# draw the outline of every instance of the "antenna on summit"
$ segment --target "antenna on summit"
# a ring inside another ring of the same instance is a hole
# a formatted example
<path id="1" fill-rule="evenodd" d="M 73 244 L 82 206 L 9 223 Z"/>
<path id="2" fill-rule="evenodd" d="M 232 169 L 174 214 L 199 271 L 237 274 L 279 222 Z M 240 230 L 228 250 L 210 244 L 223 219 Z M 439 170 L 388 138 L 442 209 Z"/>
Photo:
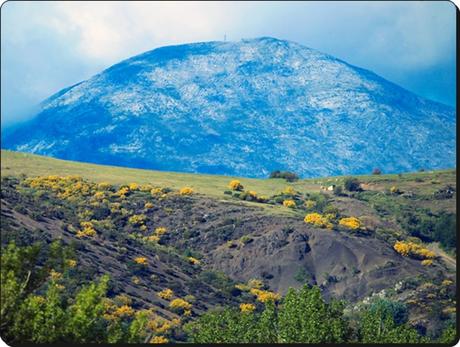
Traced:
<path id="1" fill-rule="evenodd" d="M 224 42 L 226 42 L 226 37 L 227 37 L 225 33 L 224 35 Z"/>

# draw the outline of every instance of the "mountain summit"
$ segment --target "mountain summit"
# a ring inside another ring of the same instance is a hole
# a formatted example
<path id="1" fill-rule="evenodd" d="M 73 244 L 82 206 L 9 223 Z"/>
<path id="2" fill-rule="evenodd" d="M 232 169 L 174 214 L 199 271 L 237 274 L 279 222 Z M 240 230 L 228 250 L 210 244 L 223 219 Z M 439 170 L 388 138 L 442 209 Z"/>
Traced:
<path id="1" fill-rule="evenodd" d="M 71 160 L 162 170 L 264 177 L 276 169 L 293 171 L 304 177 L 368 173 L 376 166 L 386 173 L 450 167 L 456 166 L 456 121 L 454 109 L 422 98 L 370 72 L 296 43 L 272 38 L 260 38 L 234 42 L 208 42 L 162 47 L 125 60 L 82 82 L 59 92 L 43 102 L 39 113 L 31 120 L 3 137 L 2 147 Z"/>

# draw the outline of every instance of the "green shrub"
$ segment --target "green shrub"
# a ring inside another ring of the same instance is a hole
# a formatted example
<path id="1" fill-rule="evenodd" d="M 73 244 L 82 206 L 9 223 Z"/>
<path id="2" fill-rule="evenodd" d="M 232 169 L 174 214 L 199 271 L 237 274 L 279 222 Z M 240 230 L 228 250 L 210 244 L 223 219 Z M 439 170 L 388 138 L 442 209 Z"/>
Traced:
<path id="1" fill-rule="evenodd" d="M 345 179 L 344 184 L 345 189 L 351 192 L 354 191 L 360 191 L 360 183 L 358 180 L 358 179 L 351 177 Z"/>
<path id="2" fill-rule="evenodd" d="M 286 171 L 281 171 L 277 170 L 272 172 L 271 173 L 269 177 L 270 178 L 280 178 L 284 179 L 289 182 L 293 182 L 299 180 L 299 176 L 296 174 L 292 172 Z"/>

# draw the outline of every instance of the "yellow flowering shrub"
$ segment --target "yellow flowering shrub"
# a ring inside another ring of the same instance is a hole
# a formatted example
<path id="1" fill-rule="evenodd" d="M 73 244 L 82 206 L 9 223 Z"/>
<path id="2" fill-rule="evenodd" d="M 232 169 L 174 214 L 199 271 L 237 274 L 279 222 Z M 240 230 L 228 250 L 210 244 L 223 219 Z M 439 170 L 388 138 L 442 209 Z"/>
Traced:
<path id="1" fill-rule="evenodd" d="M 433 260 L 431 259 L 426 259 L 421 261 L 421 265 L 426 266 L 431 266 L 433 264 Z"/>
<path id="2" fill-rule="evenodd" d="M 318 213 L 311 213 L 306 215 L 304 219 L 305 223 L 312 224 L 318 227 L 332 229 L 333 226 L 327 218 Z"/>
<path id="3" fill-rule="evenodd" d="M 132 283 L 137 284 L 135 285 L 140 284 L 140 282 L 141 282 L 139 277 L 135 276 L 134 275 L 131 279 Z"/>
<path id="4" fill-rule="evenodd" d="M 144 239 L 147 241 L 156 243 L 157 242 L 160 240 L 160 237 L 156 235 L 151 235 L 149 236 L 148 236 Z"/>
<path id="5" fill-rule="evenodd" d="M 194 265 L 199 265 L 201 263 L 200 260 L 199 260 L 195 258 L 190 256 L 190 257 L 187 258 L 190 263 Z"/>
<path id="6" fill-rule="evenodd" d="M 96 233 L 95 229 L 91 226 L 86 226 L 81 230 L 77 231 L 76 236 L 78 238 L 88 237 L 92 237 L 96 235 Z M 92 223 L 90 222 L 84 222 L 87 223 Z"/>
<path id="7" fill-rule="evenodd" d="M 164 333 L 170 330 L 174 325 L 174 324 L 161 317 L 158 316 L 151 320 L 147 323 L 147 327 L 155 333 Z"/>
<path id="8" fill-rule="evenodd" d="M 350 229 L 356 230 L 357 229 L 361 227 L 361 222 L 358 218 L 354 217 L 347 217 L 339 220 L 339 225 L 341 225 Z"/>
<path id="9" fill-rule="evenodd" d="M 399 192 L 399 190 L 396 186 L 392 186 L 390 189 L 390 192 L 393 194 L 395 194 Z"/>
<path id="10" fill-rule="evenodd" d="M 173 290 L 167 288 L 157 293 L 157 295 L 161 298 L 165 300 L 170 300 L 174 294 Z"/>
<path id="11" fill-rule="evenodd" d="M 420 247 L 415 248 L 413 252 L 414 252 L 414 254 L 419 256 L 420 257 L 428 259 L 433 259 L 437 256 L 436 255 L 434 252 L 420 246 Z"/>
<path id="12" fill-rule="evenodd" d="M 159 236 L 160 236 L 166 233 L 167 232 L 167 228 L 165 227 L 157 227 L 155 230 L 155 234 Z"/>
<path id="13" fill-rule="evenodd" d="M 292 186 L 287 186 L 282 192 L 282 194 L 287 195 L 295 195 L 296 193 L 296 192 Z"/>
<path id="14" fill-rule="evenodd" d="M 68 261 L 66 262 L 68 267 L 72 268 L 76 267 L 77 263 L 77 261 L 72 259 L 68 259 L 70 260 L 66 260 Z"/>
<path id="15" fill-rule="evenodd" d="M 129 217 L 128 222 L 129 223 L 133 225 L 140 225 L 144 223 L 146 219 L 146 216 L 142 214 L 137 214 L 139 215 L 131 215 L 133 216 Z"/>
<path id="16" fill-rule="evenodd" d="M 156 196 L 158 196 L 164 193 L 164 192 L 163 188 L 157 187 L 152 189 L 151 188 L 150 194 L 151 192 L 151 195 L 155 197 Z"/>
<path id="17" fill-rule="evenodd" d="M 281 298 L 280 294 L 255 288 L 252 288 L 250 291 L 251 294 L 255 295 L 257 300 L 263 303 L 265 303 L 269 301 L 277 301 Z"/>
<path id="18" fill-rule="evenodd" d="M 407 243 L 400 241 L 398 241 L 394 244 L 393 248 L 400 254 L 404 256 L 409 256 L 410 251 L 410 247 Z"/>
<path id="19" fill-rule="evenodd" d="M 134 315 L 134 309 L 127 305 L 123 305 L 123 306 L 117 308 L 113 313 L 114 316 L 119 317 L 129 317 Z"/>
<path id="20" fill-rule="evenodd" d="M 244 188 L 240 181 L 238 180 L 234 180 L 230 181 L 229 185 L 228 185 L 231 190 L 238 191 L 242 191 Z"/>
<path id="21" fill-rule="evenodd" d="M 442 285 L 445 286 L 449 286 L 453 284 L 453 281 L 448 279 L 446 279 L 442 281 Z"/>
<path id="22" fill-rule="evenodd" d="M 247 303 L 243 303 L 238 307 L 240 307 L 240 311 L 243 313 L 250 313 L 254 311 L 255 309 L 255 305 L 253 304 Z"/>
<path id="23" fill-rule="evenodd" d="M 114 195 L 118 196 L 122 198 L 124 198 L 125 197 L 128 192 L 129 194 L 129 188 L 127 187 L 121 187 Z"/>
<path id="24" fill-rule="evenodd" d="M 50 176 L 41 176 L 24 180 L 24 185 L 40 190 L 50 190 L 56 194 L 60 199 L 75 200 L 79 195 L 88 196 L 94 193 L 96 184 L 91 184 L 85 181 L 79 176 L 60 176 L 52 175 Z"/>
<path id="25" fill-rule="evenodd" d="M 104 192 L 98 191 L 93 195 L 93 197 L 94 199 L 99 200 L 100 200 L 104 199 L 105 195 Z"/>
<path id="26" fill-rule="evenodd" d="M 108 190 L 113 186 L 110 183 L 106 182 L 102 182 L 97 185 L 98 189 L 104 190 Z"/>
<path id="27" fill-rule="evenodd" d="M 112 203 L 109 205 L 111 213 L 115 213 L 119 211 L 121 207 L 121 204 L 117 202 L 113 203 Z"/>
<path id="28" fill-rule="evenodd" d="M 251 197 L 256 198 L 257 198 L 257 192 L 253 191 L 248 191 L 248 193 Z"/>
<path id="29" fill-rule="evenodd" d="M 261 280 L 257 279 L 250 279 L 248 282 L 249 289 L 250 288 L 255 288 L 259 289 L 263 287 L 263 282 Z"/>
<path id="30" fill-rule="evenodd" d="M 437 255 L 432 251 L 428 250 L 421 245 L 411 242 L 397 241 L 393 247 L 398 253 L 404 256 L 410 256 L 419 259 L 434 259 Z"/>
<path id="31" fill-rule="evenodd" d="M 148 264 L 147 258 L 145 257 L 135 257 L 134 260 L 137 264 L 146 265 Z"/>
<path id="32" fill-rule="evenodd" d="M 133 191 L 138 190 L 139 186 L 137 183 L 130 183 L 128 186 L 131 191 Z"/>
<path id="33" fill-rule="evenodd" d="M 150 192 L 153 188 L 154 187 L 150 184 L 144 184 L 140 185 L 138 189 L 143 192 Z"/>
<path id="34" fill-rule="evenodd" d="M 89 221 L 82 221 L 81 223 L 80 221 L 80 226 L 83 228 L 93 228 L 94 226 L 93 222 Z"/>
<path id="35" fill-rule="evenodd" d="M 170 302 L 169 307 L 172 309 L 180 309 L 189 310 L 192 308 L 192 304 L 180 298 L 176 298 Z"/>
<path id="36" fill-rule="evenodd" d="M 194 192 L 192 188 L 188 187 L 184 187 L 180 189 L 179 192 L 180 195 L 190 195 Z"/>
<path id="37" fill-rule="evenodd" d="M 51 269 L 50 274 L 50 278 L 55 281 L 56 281 L 62 278 L 62 273 L 58 272 L 53 269 Z"/>
<path id="38" fill-rule="evenodd" d="M 169 341 L 166 337 L 162 336 L 154 336 L 150 341 L 151 344 L 161 344 L 168 343 Z"/>
<path id="39" fill-rule="evenodd" d="M 145 203 L 144 208 L 147 209 L 152 209 L 154 206 L 154 204 L 150 202 L 146 202 L 148 203 Z"/>
<path id="40" fill-rule="evenodd" d="M 288 199 L 283 201 L 283 206 L 290 208 L 295 208 L 296 206 L 296 204 L 294 200 Z"/>

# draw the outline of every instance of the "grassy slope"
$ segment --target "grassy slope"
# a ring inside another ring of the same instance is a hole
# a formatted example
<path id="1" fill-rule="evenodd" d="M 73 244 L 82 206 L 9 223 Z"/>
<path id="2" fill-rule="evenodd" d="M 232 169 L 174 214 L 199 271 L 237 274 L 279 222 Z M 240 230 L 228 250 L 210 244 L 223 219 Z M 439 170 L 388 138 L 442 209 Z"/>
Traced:
<path id="1" fill-rule="evenodd" d="M 320 192 L 320 185 L 336 184 L 343 181 L 344 177 L 336 177 L 309 179 L 300 180 L 293 183 L 288 183 L 282 179 L 256 179 L 227 176 L 182 173 L 135 169 L 121 167 L 107 166 L 60 160 L 47 157 L 12 151 L 1 150 L 1 176 L 24 174 L 28 176 L 53 175 L 80 175 L 85 178 L 97 182 L 105 181 L 114 184 L 122 184 L 134 182 L 141 184 L 148 183 L 153 185 L 178 189 L 185 186 L 193 187 L 197 193 L 220 198 L 226 197 L 223 193 L 227 188 L 229 181 L 234 178 L 238 178 L 247 190 L 254 190 L 260 195 L 270 196 L 282 190 L 289 185 L 301 192 Z M 404 190 L 410 190 L 418 194 L 431 194 L 441 187 L 450 184 L 456 186 L 456 170 L 440 170 L 416 173 L 409 173 L 399 176 L 395 174 L 387 175 L 367 175 L 359 176 L 360 182 L 372 183 L 372 190 L 383 190 L 395 185 Z M 416 178 L 422 179 L 422 182 L 415 182 Z"/>

